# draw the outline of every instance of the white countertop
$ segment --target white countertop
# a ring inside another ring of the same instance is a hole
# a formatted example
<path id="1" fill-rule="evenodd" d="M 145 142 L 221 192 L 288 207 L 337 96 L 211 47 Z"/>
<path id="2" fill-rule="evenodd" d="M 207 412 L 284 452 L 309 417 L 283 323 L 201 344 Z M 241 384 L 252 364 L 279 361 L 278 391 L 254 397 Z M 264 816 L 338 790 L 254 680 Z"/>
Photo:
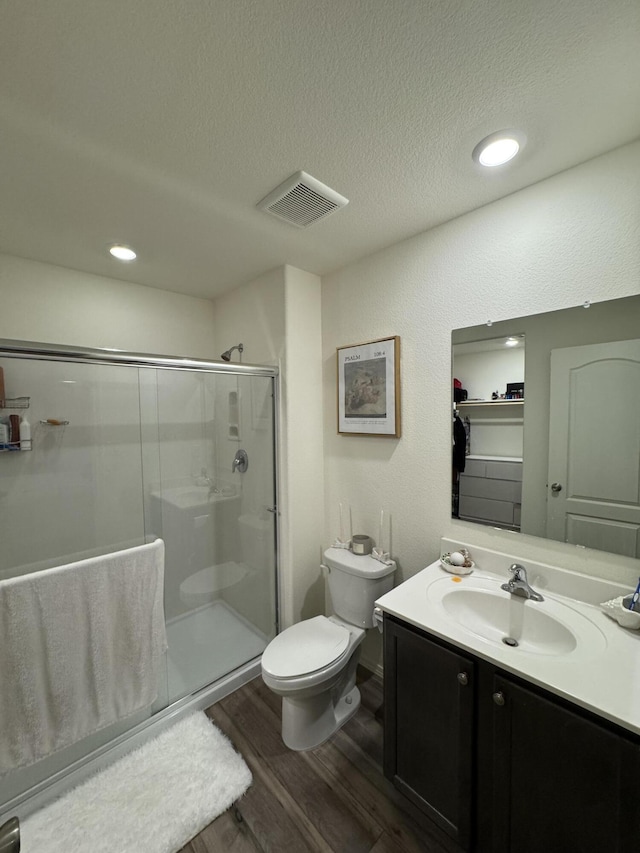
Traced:
<path id="1" fill-rule="evenodd" d="M 380 598 L 376 603 L 384 611 L 499 667 L 595 713 L 633 732 L 640 734 L 640 631 L 624 629 L 602 612 L 597 604 L 630 590 L 608 582 L 559 569 L 525 561 L 531 586 L 543 594 L 552 608 L 570 607 L 577 624 L 584 624 L 584 617 L 592 623 L 582 644 L 578 630 L 579 641 L 575 650 L 566 654 L 544 654 L 529 652 L 486 639 L 460 624 L 435 601 L 433 584 L 440 582 L 438 589 L 464 589 L 481 583 L 491 590 L 493 582 L 497 591 L 508 578 L 507 566 L 518 557 L 484 551 L 468 546 L 477 566 L 472 574 L 454 580 L 455 576 L 442 569 L 439 562 L 434 563 Z M 540 603 L 519 599 L 520 606 L 540 607 Z M 582 600 L 564 595 L 568 589 L 575 590 Z M 443 540 L 444 550 L 452 550 L 455 543 Z"/>
<path id="2" fill-rule="evenodd" d="M 470 454 L 465 458 L 470 460 L 491 461 L 512 462 L 523 463 L 523 457 L 515 457 L 491 455 L 475 454 Z"/>

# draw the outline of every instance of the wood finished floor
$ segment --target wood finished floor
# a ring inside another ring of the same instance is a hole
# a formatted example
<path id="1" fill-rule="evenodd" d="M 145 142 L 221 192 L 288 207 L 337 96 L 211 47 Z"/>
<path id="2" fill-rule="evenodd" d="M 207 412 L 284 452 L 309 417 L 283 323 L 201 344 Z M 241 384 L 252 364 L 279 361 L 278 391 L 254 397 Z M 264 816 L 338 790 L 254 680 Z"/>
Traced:
<path id="1" fill-rule="evenodd" d="M 460 849 L 436 828 L 429 830 L 415 822 L 406 809 L 405 800 L 382 775 L 382 692 L 380 679 L 362 670 L 358 681 L 363 701 L 355 717 L 326 743 L 317 749 L 301 753 L 288 750 L 282 742 L 280 734 L 280 698 L 271 693 L 258 678 L 210 708 L 206 713 L 236 746 L 252 771 L 253 783 L 245 795 L 230 809 L 214 821 L 184 847 L 181 853 L 294 853 L 396 853 L 456 853 Z"/>

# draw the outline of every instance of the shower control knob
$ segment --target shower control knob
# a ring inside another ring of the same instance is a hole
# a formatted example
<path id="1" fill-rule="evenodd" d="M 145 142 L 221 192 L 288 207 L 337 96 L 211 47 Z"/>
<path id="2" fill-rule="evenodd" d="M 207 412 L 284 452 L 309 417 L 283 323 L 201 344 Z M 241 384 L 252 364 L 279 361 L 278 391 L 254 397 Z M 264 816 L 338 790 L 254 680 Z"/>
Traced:
<path id="1" fill-rule="evenodd" d="M 233 460 L 232 465 L 232 473 L 237 471 L 241 473 L 245 473 L 248 467 L 248 455 L 244 449 L 238 449 Z"/>
<path id="2" fill-rule="evenodd" d="M 469 680 L 468 678 L 468 674 L 465 672 L 459 672 L 457 675 L 457 679 L 460 685 L 465 686 L 467 685 Z"/>

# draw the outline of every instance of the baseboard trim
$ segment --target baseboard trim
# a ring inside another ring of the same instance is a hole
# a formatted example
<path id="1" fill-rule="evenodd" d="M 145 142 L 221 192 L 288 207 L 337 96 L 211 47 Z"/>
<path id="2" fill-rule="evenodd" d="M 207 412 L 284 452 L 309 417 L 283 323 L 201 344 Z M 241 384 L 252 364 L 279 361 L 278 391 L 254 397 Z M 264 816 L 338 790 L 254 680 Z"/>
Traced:
<path id="1" fill-rule="evenodd" d="M 381 679 L 383 678 L 383 667 L 379 662 L 370 660 L 365 657 L 361 657 L 360 661 L 360 665 L 377 676 Z"/>

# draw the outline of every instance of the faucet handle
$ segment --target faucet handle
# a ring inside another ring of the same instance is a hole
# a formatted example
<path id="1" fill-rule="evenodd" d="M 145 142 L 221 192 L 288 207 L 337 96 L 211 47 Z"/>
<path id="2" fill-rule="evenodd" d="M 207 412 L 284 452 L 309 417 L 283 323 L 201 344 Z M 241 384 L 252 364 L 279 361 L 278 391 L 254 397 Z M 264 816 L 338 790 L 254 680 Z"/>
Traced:
<path id="1" fill-rule="evenodd" d="M 526 580 L 526 571 L 524 567 L 520 564 L 514 563 L 508 568 L 513 577 L 513 580 Z"/>

